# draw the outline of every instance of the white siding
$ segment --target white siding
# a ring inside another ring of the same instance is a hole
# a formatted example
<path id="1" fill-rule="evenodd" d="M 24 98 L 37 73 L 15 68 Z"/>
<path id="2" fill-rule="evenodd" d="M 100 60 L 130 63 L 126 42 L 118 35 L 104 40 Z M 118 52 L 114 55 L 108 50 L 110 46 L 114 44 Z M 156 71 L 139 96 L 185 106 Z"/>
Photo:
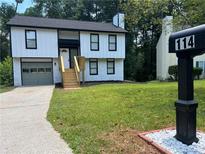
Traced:
<path id="1" fill-rule="evenodd" d="M 124 63 L 124 60 L 122 59 L 115 59 L 115 74 L 107 74 L 107 59 L 98 59 L 98 75 L 90 75 L 89 66 L 89 59 L 86 59 L 85 72 L 85 81 L 123 81 L 124 79 L 124 69 L 123 71 L 124 65 L 123 67 Z"/>
<path id="2" fill-rule="evenodd" d="M 117 36 L 117 51 L 109 51 L 108 46 L 108 35 L 114 33 L 97 33 L 95 34 L 99 34 L 99 51 L 91 51 L 90 48 L 90 32 L 82 32 L 81 30 L 80 35 L 80 46 L 81 56 L 85 56 L 87 58 L 125 58 L 125 34 L 120 33 L 116 34 Z"/>
<path id="3" fill-rule="evenodd" d="M 22 85 L 21 78 L 21 65 L 20 58 L 13 58 L 13 72 L 14 82 L 14 86 L 21 86 Z"/>
<path id="4" fill-rule="evenodd" d="M 157 79 L 162 80 L 164 80 L 168 78 L 169 77 L 168 70 L 169 66 L 173 65 L 177 65 L 177 61 L 176 54 L 172 53 L 168 53 L 168 39 L 170 37 L 164 36 L 163 36 L 164 34 L 162 33 L 157 45 Z M 167 43 L 165 43 L 166 41 Z"/>
<path id="5" fill-rule="evenodd" d="M 57 58 L 54 58 L 53 61 L 53 75 L 54 83 L 61 83 L 61 74 L 59 66 L 59 62 Z"/>
<path id="6" fill-rule="evenodd" d="M 169 50 L 168 43 L 169 37 L 172 32 L 173 27 L 172 22 L 172 17 L 168 16 L 164 19 L 163 18 L 162 33 L 156 47 L 157 49 L 157 79 L 162 80 L 164 80 L 168 78 L 169 77 L 168 70 L 169 66 L 178 64 L 177 63 L 176 54 L 170 54 L 168 50 Z"/>
<path id="7" fill-rule="evenodd" d="M 194 59 L 195 63 L 197 61 L 205 61 L 205 54 L 199 56 L 196 56 Z"/>
<path id="8" fill-rule="evenodd" d="M 15 57 L 58 57 L 58 43 L 57 30 L 33 28 L 15 27 L 11 27 L 11 31 L 12 49 L 12 56 Z M 26 49 L 25 40 L 25 29 L 27 29 L 36 30 L 37 36 L 37 49 Z"/>

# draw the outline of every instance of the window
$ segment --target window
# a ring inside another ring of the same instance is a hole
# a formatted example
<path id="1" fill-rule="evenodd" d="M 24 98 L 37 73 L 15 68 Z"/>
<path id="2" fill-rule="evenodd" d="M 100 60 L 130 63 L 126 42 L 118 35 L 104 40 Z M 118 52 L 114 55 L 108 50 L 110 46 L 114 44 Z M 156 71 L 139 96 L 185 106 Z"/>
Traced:
<path id="1" fill-rule="evenodd" d="M 38 72 L 41 73 L 45 72 L 45 69 L 43 68 L 38 68 Z"/>
<path id="2" fill-rule="evenodd" d="M 36 73 L 37 72 L 37 68 L 31 68 L 30 71 L 32 73 Z"/>
<path id="3" fill-rule="evenodd" d="M 90 75 L 98 75 L 98 59 L 90 59 L 89 61 Z"/>
<path id="4" fill-rule="evenodd" d="M 203 70 L 203 74 L 205 74 L 205 61 L 196 61 L 196 67 L 202 68 Z"/>
<path id="5" fill-rule="evenodd" d="M 203 61 L 197 61 L 196 63 L 196 67 L 202 68 L 203 70 Z"/>
<path id="6" fill-rule="evenodd" d="M 25 30 L 25 37 L 26 45 L 26 49 L 36 49 L 37 47 L 36 32 L 35 30 Z"/>
<path id="7" fill-rule="evenodd" d="M 115 74 L 115 60 L 113 59 L 107 59 L 107 74 Z"/>
<path id="8" fill-rule="evenodd" d="M 97 34 L 90 34 L 90 45 L 91 51 L 99 51 L 99 35 Z"/>
<path id="9" fill-rule="evenodd" d="M 108 41 L 109 51 L 116 51 L 117 49 L 117 36 L 115 35 L 109 35 L 108 37 Z"/>
<path id="10" fill-rule="evenodd" d="M 46 72 L 51 72 L 51 68 L 46 68 Z"/>
<path id="11" fill-rule="evenodd" d="M 25 68 L 23 68 L 23 73 L 29 73 L 29 69 Z"/>

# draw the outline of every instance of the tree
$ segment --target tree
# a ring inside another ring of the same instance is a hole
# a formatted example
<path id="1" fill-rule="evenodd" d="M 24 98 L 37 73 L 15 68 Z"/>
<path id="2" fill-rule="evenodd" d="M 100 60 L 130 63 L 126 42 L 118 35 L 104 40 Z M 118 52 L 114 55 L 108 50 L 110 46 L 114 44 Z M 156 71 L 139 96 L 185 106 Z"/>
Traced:
<path id="1" fill-rule="evenodd" d="M 112 17 L 119 11 L 120 11 L 120 7 L 121 1 L 119 0 L 102 0 L 104 1 L 96 0 L 61 0 L 63 1 L 55 0 L 34 0 L 35 4 L 35 5 L 31 7 L 26 10 L 25 15 L 36 16 L 41 16 L 57 18 L 72 19 L 84 20 L 89 21 L 106 21 L 110 22 L 112 21 Z"/>
<path id="2" fill-rule="evenodd" d="M 1 20 L 0 29 L 0 57 L 1 55 L 0 60 L 1 62 L 8 54 L 9 56 L 9 39 L 8 41 L 9 28 L 6 24 L 9 20 L 11 18 L 15 15 L 15 7 L 14 5 L 10 5 L 6 3 L 1 3 L 0 8 L 0 22 Z"/>
<path id="3" fill-rule="evenodd" d="M 193 77 L 195 80 L 196 76 L 199 81 L 201 74 L 202 76 L 203 69 L 199 67 L 194 67 L 193 70 Z"/>
<path id="4" fill-rule="evenodd" d="M 171 2 L 174 6 L 175 7 L 174 18 L 174 22 L 176 25 L 177 26 L 184 28 L 196 26 L 205 23 L 205 10 L 204 12 L 205 5 L 205 1 L 203 0 L 183 0 L 177 1 L 171 0 Z"/>
<path id="5" fill-rule="evenodd" d="M 2 85 L 11 86 L 13 83 L 12 67 L 12 59 L 11 57 L 7 57 L 1 62 L 0 63 L 0 73 L 1 71 L 0 76 L 0 85 Z"/>
<path id="6" fill-rule="evenodd" d="M 25 10 L 24 15 L 29 16 L 42 17 L 43 15 L 43 7 L 41 3 L 37 3 L 37 4 L 26 9 L 26 12 Z"/>
<path id="7" fill-rule="evenodd" d="M 120 7 L 121 1 L 119 0 L 102 0 L 104 1 L 96 0 L 81 0 L 80 2 L 79 0 L 81 8 L 80 6 L 80 9 L 79 7 L 80 15 L 79 17 L 83 20 L 100 21 L 112 22 L 112 18 L 116 13 L 120 11 Z"/>
<path id="8" fill-rule="evenodd" d="M 170 79 L 177 81 L 178 79 L 178 66 L 176 65 L 171 65 L 173 66 L 169 66 L 168 72 L 170 76 Z"/>
<path id="9" fill-rule="evenodd" d="M 132 65 L 132 72 L 136 72 L 131 74 L 127 72 L 129 74 L 125 74 L 129 79 L 131 75 L 135 74 L 135 76 L 130 78 L 134 78 L 141 81 L 145 79 L 150 79 L 156 76 L 156 45 L 158 40 L 161 33 L 161 22 L 163 18 L 167 15 L 172 15 L 173 9 L 173 4 L 172 6 L 169 0 L 160 0 L 156 1 L 144 0 L 129 0 L 121 6 L 126 15 L 126 27 L 129 32 L 128 35 L 132 35 L 133 40 L 129 40 L 129 45 L 133 46 L 134 49 L 130 49 L 128 46 L 126 50 L 127 57 L 131 57 L 128 55 L 134 55 L 136 60 L 138 59 L 142 59 L 144 60 L 143 67 L 138 67 L 136 68 L 133 66 L 138 65 L 138 61 L 135 61 Z M 136 78 L 136 75 L 140 73 L 137 72 L 142 72 L 143 76 L 141 74 L 141 78 Z M 128 60 L 125 61 L 125 66 L 127 66 L 127 64 Z M 135 44 L 133 45 L 130 44 Z M 126 67 L 125 70 L 127 69 Z"/>
<path id="10" fill-rule="evenodd" d="M 65 19 L 78 19 L 79 17 L 79 13 L 78 13 L 79 11 L 78 10 L 80 6 L 79 7 L 79 2 L 78 2 L 75 0 L 68 0 L 70 1 L 64 0 L 64 4 L 63 9 L 64 10 L 63 13 L 62 17 Z"/>
<path id="11" fill-rule="evenodd" d="M 16 0 L 16 1 L 15 14 L 17 12 L 18 4 L 23 2 L 23 0 Z"/>

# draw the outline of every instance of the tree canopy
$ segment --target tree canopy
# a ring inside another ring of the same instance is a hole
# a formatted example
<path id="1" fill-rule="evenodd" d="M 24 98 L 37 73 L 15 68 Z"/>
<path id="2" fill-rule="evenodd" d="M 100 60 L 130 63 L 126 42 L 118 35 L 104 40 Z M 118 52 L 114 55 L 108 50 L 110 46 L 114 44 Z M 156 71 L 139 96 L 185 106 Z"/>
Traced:
<path id="1" fill-rule="evenodd" d="M 6 3 L 2 3 L 0 6 L 0 61 L 1 61 L 9 55 L 9 42 L 8 38 L 9 30 L 8 26 L 6 24 L 9 20 L 11 18 L 15 15 L 15 7 L 14 5 L 10 5 Z"/>

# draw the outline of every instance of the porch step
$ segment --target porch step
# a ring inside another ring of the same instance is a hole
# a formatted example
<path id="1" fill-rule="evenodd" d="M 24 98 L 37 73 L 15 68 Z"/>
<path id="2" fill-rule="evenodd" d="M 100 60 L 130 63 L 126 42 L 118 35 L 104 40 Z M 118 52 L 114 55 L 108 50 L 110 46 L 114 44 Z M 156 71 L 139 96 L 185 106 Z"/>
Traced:
<path id="1" fill-rule="evenodd" d="M 71 79 L 73 80 L 69 79 L 68 80 L 64 80 L 64 83 L 78 83 L 76 79 Z"/>
<path id="2" fill-rule="evenodd" d="M 80 87 L 78 83 L 76 82 L 77 83 L 74 82 L 70 83 L 66 82 L 65 81 L 63 85 L 65 89 L 66 88 L 73 87 L 71 88 L 76 87 Z"/>
<path id="3" fill-rule="evenodd" d="M 75 73 L 75 70 L 73 69 L 65 69 L 65 72 L 73 73 L 71 72 Z"/>
<path id="4" fill-rule="evenodd" d="M 77 82 L 64 82 L 63 85 L 64 88 L 74 88 L 77 87 L 75 88 L 80 87 L 79 83 Z"/>
<path id="5" fill-rule="evenodd" d="M 64 76 L 64 81 L 76 81 L 76 77 L 74 76 Z"/>
<path id="6" fill-rule="evenodd" d="M 63 87 L 66 88 L 76 88 L 80 87 L 79 83 L 77 82 L 76 73 L 75 75 L 75 70 L 73 69 L 65 69 L 65 72 L 63 74 Z"/>
<path id="7" fill-rule="evenodd" d="M 74 79 L 76 79 L 76 74 L 74 72 L 73 74 L 67 73 L 68 74 L 64 73 L 63 74 L 63 78 Z"/>
<path id="8" fill-rule="evenodd" d="M 63 75 L 66 76 L 75 76 L 77 74 L 74 72 L 64 72 Z"/>

